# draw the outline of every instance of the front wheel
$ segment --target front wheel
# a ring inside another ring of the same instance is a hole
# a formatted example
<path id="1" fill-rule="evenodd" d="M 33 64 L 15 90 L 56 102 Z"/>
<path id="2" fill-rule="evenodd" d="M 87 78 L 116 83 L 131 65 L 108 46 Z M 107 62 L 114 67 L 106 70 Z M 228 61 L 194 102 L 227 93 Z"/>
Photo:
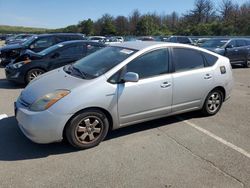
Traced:
<path id="1" fill-rule="evenodd" d="M 246 68 L 250 68 L 250 57 L 246 62 L 245 66 Z"/>
<path id="2" fill-rule="evenodd" d="M 45 73 L 45 71 L 41 69 L 37 68 L 35 69 L 33 69 L 29 70 L 27 74 L 26 75 L 26 79 L 25 77 L 26 80 L 27 85 L 29 83 L 34 79 L 39 76 Z"/>
<path id="3" fill-rule="evenodd" d="M 98 145 L 106 136 L 108 132 L 109 126 L 109 122 L 105 114 L 98 110 L 89 110 L 83 112 L 72 119 L 67 126 L 65 131 L 65 135 L 69 143 L 73 146 L 79 149 L 87 149 Z"/>
<path id="4" fill-rule="evenodd" d="M 216 90 L 211 91 L 208 95 L 203 106 L 202 111 L 204 115 L 209 116 L 215 115 L 220 109 L 223 103 L 223 94 L 220 90 L 216 89 Z"/>

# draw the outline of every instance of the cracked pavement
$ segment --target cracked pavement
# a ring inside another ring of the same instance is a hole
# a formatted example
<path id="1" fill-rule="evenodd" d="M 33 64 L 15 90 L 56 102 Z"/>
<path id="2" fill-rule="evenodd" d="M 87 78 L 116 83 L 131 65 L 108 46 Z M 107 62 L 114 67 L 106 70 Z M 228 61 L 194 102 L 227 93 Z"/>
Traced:
<path id="1" fill-rule="evenodd" d="M 227 188 L 250 187 L 250 158 L 192 127 L 175 116 L 156 120 L 124 128 L 111 132 L 106 140 L 97 147 L 88 150 L 76 151 L 66 143 L 59 143 L 44 145 L 35 144 L 26 139 L 21 133 L 13 116 L 13 103 L 23 88 L 7 82 L 4 75 L 4 69 L 0 67 L 0 114 L 7 114 L 8 118 L 0 119 L 0 187 L 93 187 L 154 187 L 171 188 L 175 187 L 206 188 Z M 187 120 L 244 150 L 250 153 L 250 69 L 235 67 L 233 71 L 235 79 L 235 85 L 231 99 L 224 104 L 221 110 L 215 117 L 202 117 L 196 112 L 180 115 L 183 119 Z"/>

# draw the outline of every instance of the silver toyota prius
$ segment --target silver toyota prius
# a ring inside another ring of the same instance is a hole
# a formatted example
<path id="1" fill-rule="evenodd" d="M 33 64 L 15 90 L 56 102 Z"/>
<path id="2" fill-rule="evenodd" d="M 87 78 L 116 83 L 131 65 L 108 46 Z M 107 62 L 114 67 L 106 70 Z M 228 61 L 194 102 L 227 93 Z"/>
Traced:
<path id="1" fill-rule="evenodd" d="M 196 47 L 188 45 L 168 43 L 135 41 L 112 45 L 94 53 L 70 65 L 52 71 L 40 76 L 30 83 L 22 92 L 15 104 L 15 113 L 18 124 L 23 133 L 32 141 L 38 143 L 48 143 L 61 141 L 64 137 L 73 146 L 80 149 L 90 148 L 99 144 L 105 137 L 109 131 L 130 125 L 172 115 L 199 110 L 206 116 L 215 115 L 220 109 L 224 101 L 229 98 L 233 84 L 232 70 L 228 59 L 212 52 Z"/>

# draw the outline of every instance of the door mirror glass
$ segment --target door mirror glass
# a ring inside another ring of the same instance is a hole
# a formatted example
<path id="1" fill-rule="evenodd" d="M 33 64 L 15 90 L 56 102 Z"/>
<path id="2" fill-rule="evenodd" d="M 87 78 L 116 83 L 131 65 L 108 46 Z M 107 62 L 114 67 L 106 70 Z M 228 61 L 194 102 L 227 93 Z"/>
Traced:
<path id="1" fill-rule="evenodd" d="M 30 45 L 30 49 L 34 49 L 36 47 L 34 45 Z"/>
<path id="2" fill-rule="evenodd" d="M 127 72 L 124 76 L 123 81 L 126 82 L 138 82 L 139 80 L 139 75 L 137 73 L 131 72 Z"/>

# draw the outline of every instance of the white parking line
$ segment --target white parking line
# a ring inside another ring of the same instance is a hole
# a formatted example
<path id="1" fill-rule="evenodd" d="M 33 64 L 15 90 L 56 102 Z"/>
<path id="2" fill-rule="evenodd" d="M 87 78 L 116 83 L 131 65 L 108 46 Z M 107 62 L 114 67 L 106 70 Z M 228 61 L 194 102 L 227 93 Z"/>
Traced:
<path id="1" fill-rule="evenodd" d="M 209 136 L 225 145 L 247 157 L 250 158 L 250 153 L 239 147 L 234 145 L 234 144 L 231 143 L 216 135 L 207 130 L 202 128 L 195 124 L 178 116 L 177 118 L 187 124 L 201 132 L 207 135 L 208 136 Z"/>
<path id="2" fill-rule="evenodd" d="M 1 114 L 0 116 L 0 120 L 8 117 L 6 114 Z"/>

